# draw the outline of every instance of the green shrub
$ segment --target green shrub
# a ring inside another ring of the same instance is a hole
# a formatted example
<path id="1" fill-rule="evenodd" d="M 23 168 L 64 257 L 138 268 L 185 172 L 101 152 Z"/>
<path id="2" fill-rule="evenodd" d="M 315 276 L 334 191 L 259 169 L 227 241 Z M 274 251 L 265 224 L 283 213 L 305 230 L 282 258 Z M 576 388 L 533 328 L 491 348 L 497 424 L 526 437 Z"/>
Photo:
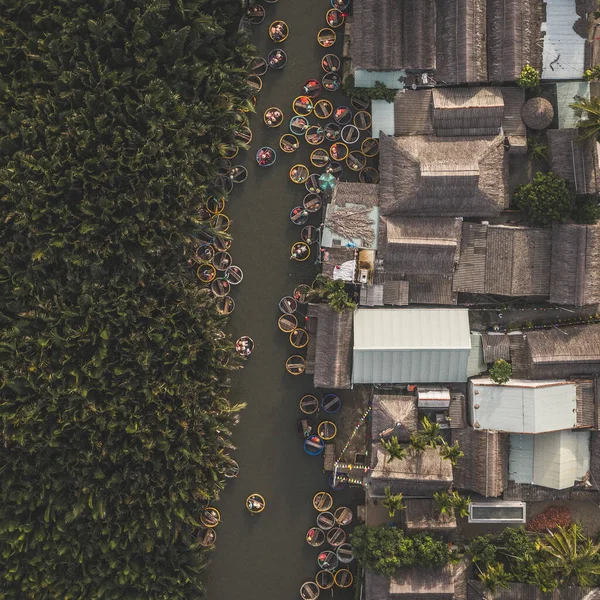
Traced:
<path id="1" fill-rule="evenodd" d="M 573 206 L 574 196 L 566 180 L 551 172 L 546 174 L 538 171 L 532 182 L 521 186 L 515 191 L 515 203 L 526 214 L 532 225 L 541 226 L 548 226 L 555 222 L 563 222 L 569 219 Z"/>
<path id="2" fill-rule="evenodd" d="M 509 380 L 512 375 L 512 365 L 503 359 L 498 359 L 490 369 L 490 377 L 495 383 L 499 384 L 503 384 L 509 381 Z"/>
<path id="3" fill-rule="evenodd" d="M 540 72 L 528 64 L 523 67 L 517 83 L 520 87 L 528 89 L 535 88 L 539 86 L 541 77 Z"/>
<path id="4" fill-rule="evenodd" d="M 366 101 L 369 100 L 384 100 L 389 103 L 393 103 L 397 92 L 397 90 L 388 88 L 384 83 L 377 81 L 372 88 L 355 87 L 355 80 L 353 75 L 349 75 L 344 80 L 342 88 L 345 94 L 350 97 L 355 97 Z"/>

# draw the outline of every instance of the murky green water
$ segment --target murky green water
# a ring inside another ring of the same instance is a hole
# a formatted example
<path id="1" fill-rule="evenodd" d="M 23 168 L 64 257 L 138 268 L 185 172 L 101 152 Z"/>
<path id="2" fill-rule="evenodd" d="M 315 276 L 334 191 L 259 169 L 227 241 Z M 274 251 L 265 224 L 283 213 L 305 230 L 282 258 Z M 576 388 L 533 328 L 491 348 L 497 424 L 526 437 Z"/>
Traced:
<path id="1" fill-rule="evenodd" d="M 287 336 L 277 328 L 279 298 L 292 293 L 297 284 L 312 281 L 317 271 L 312 258 L 301 264 L 289 260 L 291 243 L 299 239 L 300 227 L 291 226 L 288 216 L 290 210 L 301 202 L 306 193 L 304 186 L 294 185 L 288 180 L 288 171 L 294 163 L 308 164 L 309 147 L 304 141 L 300 150 L 292 155 L 283 154 L 278 146 L 280 136 L 288 131 L 292 100 L 301 93 L 303 82 L 310 77 L 322 78 L 320 59 L 327 52 L 316 43 L 316 33 L 325 25 L 325 13 L 330 6 L 327 0 L 282 0 L 276 4 L 265 4 L 268 18 L 254 30 L 255 43 L 263 57 L 275 46 L 268 38 L 268 24 L 276 19 L 284 19 L 290 27 L 290 37 L 281 45 L 288 55 L 288 63 L 284 71 L 268 71 L 251 124 L 254 136 L 250 152 L 241 154 L 232 162 L 246 165 L 249 170 L 248 180 L 234 191 L 226 211 L 233 222 L 231 229 L 234 239 L 231 251 L 234 262 L 244 270 L 244 280 L 232 294 L 237 306 L 229 325 L 233 336 L 248 334 L 256 341 L 256 348 L 245 369 L 234 376 L 231 402 L 248 402 L 233 438 L 238 449 L 233 455 L 241 467 L 240 476 L 229 484 L 218 505 L 223 521 L 217 530 L 217 546 L 205 576 L 209 600 L 280 600 L 300 598 L 299 589 L 303 582 L 313 579 L 317 571 L 317 549 L 309 547 L 305 541 L 306 532 L 315 522 L 316 512 L 312 507 L 312 497 L 317 491 L 329 489 L 320 457 L 312 458 L 304 453 L 294 427 L 301 414 L 298 407 L 299 397 L 313 391 L 309 376 L 293 377 L 286 373 L 284 365 L 287 357 L 294 353 Z M 268 169 L 260 169 L 253 160 L 256 149 L 267 144 L 277 150 L 277 164 Z M 262 122 L 264 109 L 276 105 L 284 110 L 285 124 L 276 129 L 267 129 Z M 265 512 L 253 518 L 244 506 L 245 498 L 252 492 L 260 492 L 268 500 Z M 356 505 L 363 493 L 357 489 L 333 493 L 336 505 Z M 353 597 L 350 590 L 335 589 L 334 597 L 343 600 Z M 335 105 L 341 103 L 341 95 L 324 92 L 321 97 L 328 97 Z M 332 51 L 341 56 L 341 32 L 340 36 Z M 330 597 L 332 591 L 323 591 L 320 598 Z"/>

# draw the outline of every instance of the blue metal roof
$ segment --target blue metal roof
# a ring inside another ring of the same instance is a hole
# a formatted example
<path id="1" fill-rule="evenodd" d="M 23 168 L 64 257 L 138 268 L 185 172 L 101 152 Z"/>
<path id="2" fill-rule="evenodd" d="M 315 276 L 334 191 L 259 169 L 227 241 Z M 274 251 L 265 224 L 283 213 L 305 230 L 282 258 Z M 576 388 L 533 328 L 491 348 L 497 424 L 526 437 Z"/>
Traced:
<path id="1" fill-rule="evenodd" d="M 381 100 L 373 100 L 371 104 L 372 120 L 372 137 L 379 139 L 380 132 L 383 132 L 384 134 L 393 136 L 395 131 L 394 122 L 394 104 Z"/>

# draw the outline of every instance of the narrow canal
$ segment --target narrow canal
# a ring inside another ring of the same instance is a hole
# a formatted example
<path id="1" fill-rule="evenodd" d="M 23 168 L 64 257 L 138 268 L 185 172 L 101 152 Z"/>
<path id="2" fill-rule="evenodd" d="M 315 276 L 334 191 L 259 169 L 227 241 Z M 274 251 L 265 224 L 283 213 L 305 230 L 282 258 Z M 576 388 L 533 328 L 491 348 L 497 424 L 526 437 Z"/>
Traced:
<path id="1" fill-rule="evenodd" d="M 244 164 L 249 170 L 248 180 L 235 189 L 226 211 L 232 222 L 233 245 L 231 251 L 235 263 L 243 269 L 244 279 L 232 294 L 237 305 L 229 326 L 233 338 L 247 334 L 255 340 L 256 348 L 244 369 L 234 375 L 231 402 L 246 402 L 247 406 L 234 433 L 234 442 L 238 449 L 231 455 L 240 463 L 240 477 L 230 481 L 218 505 L 223 521 L 217 529 L 218 540 L 206 576 L 207 597 L 211 600 L 279 600 L 300 598 L 299 590 L 302 583 L 315 578 L 319 550 L 308 546 L 305 540 L 307 530 L 315 524 L 316 513 L 311 504 L 316 491 L 329 490 L 326 477 L 322 472 L 322 458 L 306 456 L 294 426 L 301 415 L 298 404 L 302 395 L 312 393 L 320 397 L 324 390 L 314 391 L 309 376 L 291 376 L 285 370 L 285 359 L 294 353 L 287 336 L 277 328 L 279 298 L 292 293 L 297 284 L 312 282 L 317 271 L 312 256 L 302 264 L 290 260 L 290 246 L 300 238 L 300 228 L 290 224 L 289 212 L 306 194 L 304 186 L 292 184 L 288 177 L 289 168 L 296 163 L 309 164 L 309 147 L 303 140 L 299 152 L 288 156 L 279 149 L 279 137 L 288 131 L 293 99 L 301 94 L 304 80 L 323 77 L 320 60 L 328 51 L 342 55 L 342 28 L 338 29 L 338 39 L 334 47 L 326 51 L 316 43 L 317 31 L 326 26 L 325 15 L 330 5 L 328 0 L 281 0 L 275 4 L 262 3 L 267 9 L 266 21 L 253 28 L 254 40 L 262 57 L 276 46 L 268 37 L 268 25 L 276 19 L 283 19 L 290 27 L 289 38 L 281 46 L 289 56 L 287 65 L 283 71 L 269 71 L 263 78 L 264 83 L 251 123 L 253 137 L 250 152 L 241 152 L 232 164 Z M 269 169 L 260 169 L 253 158 L 261 145 L 277 149 L 277 163 Z M 285 123 L 277 129 L 268 129 L 263 122 L 263 112 L 272 105 L 284 109 Z M 245 507 L 245 499 L 253 491 L 266 497 L 267 507 L 262 514 L 252 517 Z M 363 496 L 359 489 L 332 492 L 336 505 L 356 506 Z M 352 590 L 335 589 L 334 597 L 343 600 L 352 598 Z M 324 92 L 322 96 L 339 105 L 343 96 Z M 320 597 L 330 597 L 332 591 L 323 591 Z M 320 217 L 315 217 L 312 222 L 318 226 Z"/>

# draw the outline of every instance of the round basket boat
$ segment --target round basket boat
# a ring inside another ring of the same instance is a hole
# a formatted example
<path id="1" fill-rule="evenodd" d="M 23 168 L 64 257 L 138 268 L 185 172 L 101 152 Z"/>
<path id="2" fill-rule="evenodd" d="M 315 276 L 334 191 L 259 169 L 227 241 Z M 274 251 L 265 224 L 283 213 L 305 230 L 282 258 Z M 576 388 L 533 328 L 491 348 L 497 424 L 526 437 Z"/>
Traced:
<path id="1" fill-rule="evenodd" d="M 289 27 L 284 21 L 280 20 L 275 20 L 269 27 L 269 36 L 271 40 L 277 43 L 281 43 L 286 40 L 289 34 Z"/>
<path id="2" fill-rule="evenodd" d="M 303 85 L 303 93 L 307 96 L 312 99 L 317 98 L 320 94 L 322 90 L 322 86 L 320 81 L 316 79 L 308 79 Z"/>
<path id="3" fill-rule="evenodd" d="M 340 588 L 348 588 L 352 585 L 353 581 L 353 576 L 351 572 L 347 569 L 343 568 L 338 570 L 335 574 L 334 579 L 335 584 Z"/>
<path id="4" fill-rule="evenodd" d="M 332 421 L 326 420 L 319 423 L 317 430 L 318 435 L 324 440 L 327 441 L 334 439 L 337 433 L 337 427 Z"/>
<path id="5" fill-rule="evenodd" d="M 226 201 L 224 197 L 211 196 L 207 199 L 206 204 L 206 208 L 208 212 L 212 215 L 218 214 L 222 213 L 226 205 Z"/>
<path id="6" fill-rule="evenodd" d="M 266 502 L 263 496 L 257 493 L 252 493 L 254 494 L 250 494 L 246 500 L 246 508 L 253 514 L 257 514 L 263 511 L 266 506 Z"/>
<path id="7" fill-rule="evenodd" d="M 256 4 L 249 7 L 246 13 L 247 18 L 249 23 L 254 26 L 261 24 L 264 20 L 266 15 L 266 11 L 264 7 L 260 4 Z"/>
<path id="8" fill-rule="evenodd" d="M 334 527 L 327 532 L 327 540 L 328 544 L 335 548 L 341 546 L 346 540 L 346 534 L 344 530 L 339 527 Z"/>
<path id="9" fill-rule="evenodd" d="M 253 93 L 257 93 L 261 91 L 263 84 L 261 77 L 253 73 L 248 76 L 247 80 L 248 86 L 252 89 Z"/>
<path id="10" fill-rule="evenodd" d="M 336 394 L 330 393 L 325 395 L 324 395 L 321 401 L 321 406 L 324 411 L 330 414 L 334 414 L 340 411 L 342 403 L 340 397 Z"/>
<path id="11" fill-rule="evenodd" d="M 284 296 L 279 302 L 279 307 L 280 311 L 284 314 L 291 314 L 295 313 L 298 307 L 296 300 L 291 296 Z"/>
<path id="12" fill-rule="evenodd" d="M 213 162 L 214 167 L 215 165 L 217 175 L 229 176 L 232 164 L 230 160 L 226 158 L 222 157 L 218 157 Z"/>
<path id="13" fill-rule="evenodd" d="M 322 570 L 317 573 L 315 578 L 315 582 L 316 582 L 320 589 L 325 590 L 329 589 L 333 586 L 334 582 L 334 575 L 331 571 L 327 570 Z"/>
<path id="14" fill-rule="evenodd" d="M 213 245 L 216 251 L 226 251 L 230 249 L 232 243 L 231 239 L 228 239 L 221 235 L 218 235 L 213 238 Z"/>
<path id="15" fill-rule="evenodd" d="M 309 193 L 304 197 L 303 201 L 303 205 L 306 210 L 310 213 L 316 213 L 321 209 L 322 205 L 322 200 L 320 195 L 315 193 Z"/>
<path id="16" fill-rule="evenodd" d="M 216 277 L 216 270 L 213 265 L 207 263 L 205 264 L 201 264 L 196 271 L 197 277 L 202 283 L 211 283 Z"/>
<path id="17" fill-rule="evenodd" d="M 305 183 L 305 190 L 311 194 L 320 194 L 321 190 L 319 186 L 319 175 L 315 174 L 311 174 Z"/>
<path id="18" fill-rule="evenodd" d="M 330 159 L 328 152 L 323 148 L 317 148 L 311 153 L 310 157 L 310 161 L 312 165 L 318 168 L 324 168 L 328 164 Z"/>
<path id="19" fill-rule="evenodd" d="M 308 415 L 313 414 L 318 411 L 319 405 L 318 401 L 315 396 L 311 395 L 306 395 L 301 398 L 300 403 L 300 409 L 303 413 Z"/>
<path id="20" fill-rule="evenodd" d="M 303 583 L 300 589 L 300 595 L 303 600 L 316 600 L 320 594 L 320 590 L 315 581 L 309 581 L 304 583 Z"/>
<path id="21" fill-rule="evenodd" d="M 235 348 L 236 352 L 241 356 L 246 357 L 250 356 L 254 349 L 255 345 L 253 340 L 248 336 L 242 336 L 236 341 Z"/>
<path id="22" fill-rule="evenodd" d="M 294 135 L 290 133 L 285 133 L 280 139 L 279 145 L 282 151 L 290 154 L 296 151 L 299 147 L 299 142 L 298 138 Z"/>
<path id="23" fill-rule="evenodd" d="M 332 513 L 328 511 L 323 511 L 325 512 L 320 512 L 317 516 L 316 522 L 318 527 L 325 531 L 329 530 L 335 526 L 335 522 L 334 517 Z"/>
<path id="24" fill-rule="evenodd" d="M 208 244 L 203 244 L 199 246 L 196 250 L 195 257 L 197 262 L 202 263 L 209 262 L 213 261 L 215 253 L 213 246 L 207 243 Z"/>
<path id="25" fill-rule="evenodd" d="M 359 177 L 359 181 L 362 183 L 370 183 L 375 184 L 379 183 L 380 178 L 378 170 L 373 167 L 367 167 L 361 171 L 360 170 Z"/>
<path id="26" fill-rule="evenodd" d="M 313 418 L 309 418 L 305 417 L 297 421 L 296 426 L 296 430 L 299 436 L 304 439 L 312 435 L 316 428 L 316 423 Z"/>
<path id="27" fill-rule="evenodd" d="M 308 304 L 308 295 L 311 291 L 311 287 L 306 284 L 300 284 L 294 289 L 293 296 L 299 304 Z"/>
<path id="28" fill-rule="evenodd" d="M 252 132 L 248 126 L 244 126 L 235 132 L 235 138 L 245 144 L 248 145 L 252 142 Z"/>
<path id="29" fill-rule="evenodd" d="M 218 312 L 223 315 L 228 315 L 232 313 L 235 308 L 235 303 L 233 299 L 229 296 L 224 296 L 226 297 L 217 298 L 216 303 L 216 307 Z"/>
<path id="30" fill-rule="evenodd" d="M 259 149 L 256 154 L 256 160 L 257 164 L 261 167 L 269 167 L 273 165 L 276 161 L 276 154 L 275 150 L 266 146 Z"/>
<path id="31" fill-rule="evenodd" d="M 358 172 L 365 168 L 367 164 L 367 158 L 361 151 L 355 150 L 351 151 L 346 159 L 346 163 L 351 170 L 355 172 Z"/>
<path id="32" fill-rule="evenodd" d="M 200 521 L 204 527 L 209 528 L 213 528 L 217 526 L 220 522 L 221 518 L 219 511 L 215 508 L 208 505 L 203 511 L 200 518 Z"/>
<path id="33" fill-rule="evenodd" d="M 297 319 L 295 315 L 289 314 L 282 314 L 278 319 L 278 326 L 281 331 L 286 333 L 290 332 L 297 327 L 298 323 Z"/>
<path id="34" fill-rule="evenodd" d="M 286 66 L 287 62 L 287 54 L 283 50 L 279 49 L 273 49 L 269 54 L 267 59 L 268 67 L 274 70 L 281 70 Z"/>
<path id="35" fill-rule="evenodd" d="M 309 245 L 318 242 L 318 228 L 312 225 L 307 225 L 302 229 L 301 234 L 301 239 Z"/>
<path id="36" fill-rule="evenodd" d="M 290 169 L 289 173 L 289 177 L 292 182 L 298 184 L 303 184 L 308 178 L 310 173 L 308 167 L 302 164 L 296 164 Z"/>
<path id="37" fill-rule="evenodd" d="M 325 442 L 318 436 L 314 435 L 307 438 L 304 442 L 304 449 L 307 454 L 311 456 L 317 456 L 322 454 L 324 450 L 325 446 Z"/>
<path id="38" fill-rule="evenodd" d="M 325 125 L 324 129 L 326 138 L 328 141 L 333 142 L 338 141 L 341 137 L 341 126 L 334 122 L 330 122 Z"/>
<path id="39" fill-rule="evenodd" d="M 337 178 L 339 178 L 343 172 L 343 168 L 342 164 L 336 161 L 332 161 L 328 166 L 328 170 Z"/>
<path id="40" fill-rule="evenodd" d="M 199 544 L 204 547 L 209 547 L 213 546 L 216 541 L 217 537 L 216 531 L 212 528 L 203 528 L 198 531 L 197 535 L 197 539 Z"/>
<path id="41" fill-rule="evenodd" d="M 228 216 L 222 213 L 211 216 L 209 222 L 211 227 L 216 231 L 222 232 L 226 232 L 230 227 L 231 222 Z"/>
<path id="42" fill-rule="evenodd" d="M 355 144 L 359 141 L 360 137 L 360 132 L 356 126 L 349 124 L 350 125 L 345 125 L 342 129 L 341 133 L 341 137 L 342 141 L 349 145 Z"/>
<path id="43" fill-rule="evenodd" d="M 321 59 L 321 64 L 322 68 L 325 73 L 338 73 L 341 69 L 341 60 L 337 55 L 333 54 L 327 54 Z"/>
<path id="44" fill-rule="evenodd" d="M 335 142 L 330 148 L 330 155 L 332 160 L 337 161 L 345 160 L 349 154 L 349 150 L 347 145 L 342 142 Z"/>
<path id="45" fill-rule="evenodd" d="M 356 113 L 353 120 L 354 124 L 360 131 L 364 131 L 370 128 L 372 123 L 372 117 L 370 113 L 364 110 L 361 110 Z"/>
<path id="46" fill-rule="evenodd" d="M 229 194 L 233 189 L 233 182 L 230 176 L 218 175 L 213 181 L 212 186 L 217 193 Z"/>
<path id="47" fill-rule="evenodd" d="M 234 184 L 240 184 L 245 182 L 248 176 L 248 171 L 245 166 L 240 165 L 236 165 L 231 168 L 230 178 Z"/>
<path id="48" fill-rule="evenodd" d="M 314 109 L 314 105 L 310 97 L 306 95 L 300 95 L 295 98 L 292 104 L 293 111 L 299 116 L 305 117 L 311 114 Z"/>
<path id="49" fill-rule="evenodd" d="M 286 360 L 286 371 L 290 374 L 296 376 L 300 375 L 305 372 L 306 366 L 306 361 L 302 356 L 298 355 L 293 355 Z"/>
<path id="50" fill-rule="evenodd" d="M 270 128 L 274 128 L 278 127 L 282 124 L 284 119 L 284 115 L 282 110 L 276 107 L 271 107 L 265 110 L 264 117 L 263 117 L 265 125 Z"/>
<path id="51" fill-rule="evenodd" d="M 317 559 L 318 565 L 320 569 L 326 569 L 334 571 L 337 567 L 339 562 L 335 552 L 331 550 L 327 550 L 319 554 Z"/>
<path id="52" fill-rule="evenodd" d="M 243 271 L 239 266 L 231 265 L 226 269 L 225 273 L 225 277 L 231 285 L 238 285 L 243 279 Z"/>
<path id="53" fill-rule="evenodd" d="M 225 145 L 223 151 L 223 157 L 228 159 L 230 160 L 236 157 L 239 151 L 239 147 L 231 144 L 227 145 Z"/>
<path id="54" fill-rule="evenodd" d="M 291 254 L 290 258 L 299 262 L 302 262 L 308 259 L 311 253 L 310 248 L 305 242 L 300 241 L 294 243 L 291 248 Z"/>
<path id="55" fill-rule="evenodd" d="M 330 1 L 332 8 L 335 8 L 340 10 L 344 10 L 348 8 L 350 3 L 350 0 L 330 0 Z M 268 1 L 270 0 L 265 0 Z"/>
<path id="56" fill-rule="evenodd" d="M 290 212 L 290 220 L 292 224 L 299 226 L 305 225 L 309 218 L 309 213 L 304 207 L 300 206 L 295 206 Z"/>
<path id="57" fill-rule="evenodd" d="M 289 340 L 291 345 L 295 348 L 299 349 L 304 348 L 308 344 L 309 338 L 309 334 L 305 329 L 301 328 L 295 328 L 290 334 Z"/>
<path id="58" fill-rule="evenodd" d="M 333 9 L 328 10 L 326 14 L 326 21 L 328 26 L 335 29 L 343 25 L 345 19 L 344 15 L 341 10 L 335 8 L 331 8 Z"/>
<path id="59" fill-rule="evenodd" d="M 292 134 L 299 135 L 303 135 L 310 126 L 307 118 L 303 116 L 294 116 L 290 121 L 290 125 L 289 127 Z"/>
<path id="60" fill-rule="evenodd" d="M 340 476 L 334 473 L 330 473 L 328 479 L 328 483 L 330 488 L 335 491 L 339 491 L 343 489 L 347 486 L 347 481 Z"/>
<path id="61" fill-rule="evenodd" d="M 225 271 L 231 264 L 232 260 L 231 255 L 227 252 L 215 252 L 212 262 L 216 269 L 220 271 Z"/>
<path id="62" fill-rule="evenodd" d="M 331 495 L 327 492 L 321 491 L 322 492 L 317 492 L 313 498 L 313 507 L 319 512 L 324 512 L 328 511 L 332 508 L 333 504 L 333 499 Z"/>
<path id="63" fill-rule="evenodd" d="M 334 92 L 340 89 L 342 85 L 342 78 L 338 73 L 332 72 L 324 75 L 322 79 L 322 84 L 325 89 L 330 92 Z"/>
<path id="64" fill-rule="evenodd" d="M 347 526 L 352 522 L 353 516 L 352 510 L 349 507 L 341 506 L 336 509 L 334 513 L 334 518 L 336 523 L 340 526 Z"/>
<path id="65" fill-rule="evenodd" d="M 266 73 L 268 69 L 268 65 L 267 60 L 261 57 L 257 57 L 252 60 L 249 67 L 252 74 L 262 77 Z"/>
<path id="66" fill-rule="evenodd" d="M 229 478 L 236 478 L 239 474 L 240 469 L 238 463 L 234 460 L 230 458 L 230 463 L 226 466 L 223 472 L 224 477 Z"/>
<path id="67" fill-rule="evenodd" d="M 336 549 L 336 554 L 340 562 L 346 564 L 351 563 L 354 557 L 351 544 L 345 543 L 340 546 Z"/>
<path id="68" fill-rule="evenodd" d="M 315 547 L 319 547 L 325 542 L 326 536 L 324 531 L 317 527 L 313 527 L 308 530 L 306 536 L 306 540 L 309 545 Z"/>
<path id="69" fill-rule="evenodd" d="M 365 156 L 369 157 L 373 157 L 379 154 L 379 141 L 374 138 L 366 138 L 361 145 L 361 150 Z"/>
<path id="70" fill-rule="evenodd" d="M 336 33 L 330 28 L 323 28 L 318 32 L 317 37 L 317 41 L 319 45 L 325 48 L 331 47 L 335 44 L 336 40 Z"/>
<path id="71" fill-rule="evenodd" d="M 325 138 L 323 128 L 317 125 L 309 127 L 305 133 L 305 139 L 309 145 L 316 146 L 324 142 Z"/>
<path id="72" fill-rule="evenodd" d="M 365 110 L 369 108 L 370 103 L 369 99 L 360 98 L 355 96 L 351 97 L 351 107 L 358 111 Z"/>
<path id="73" fill-rule="evenodd" d="M 352 111 L 349 107 L 345 106 L 337 107 L 333 113 L 333 117 L 335 122 L 341 125 L 345 125 L 349 124 L 352 120 Z"/>
<path id="74" fill-rule="evenodd" d="M 210 285 L 210 289 L 215 297 L 224 297 L 230 293 L 230 285 L 228 281 L 224 278 L 215 278 Z"/>
<path id="75" fill-rule="evenodd" d="M 333 105 L 329 100 L 325 99 L 320 99 L 322 100 L 317 101 L 314 108 L 315 116 L 320 119 L 328 119 L 332 115 L 333 111 Z"/>

